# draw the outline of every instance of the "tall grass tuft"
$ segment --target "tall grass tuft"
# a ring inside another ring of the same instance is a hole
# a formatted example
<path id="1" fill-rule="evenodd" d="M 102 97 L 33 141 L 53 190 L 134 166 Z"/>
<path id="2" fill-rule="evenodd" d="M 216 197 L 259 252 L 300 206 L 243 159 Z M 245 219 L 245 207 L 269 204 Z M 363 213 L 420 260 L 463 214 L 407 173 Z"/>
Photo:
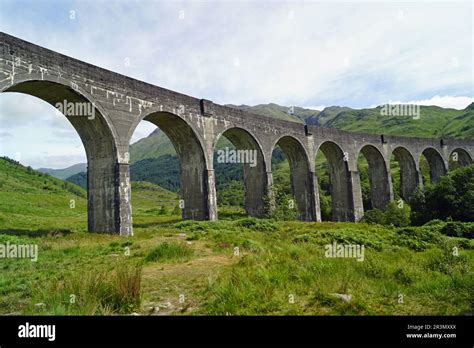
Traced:
<path id="1" fill-rule="evenodd" d="M 164 261 L 171 260 L 178 260 L 189 259 L 193 255 L 194 251 L 186 245 L 181 243 L 175 242 L 164 242 L 159 245 L 150 251 L 147 255 L 145 259 L 146 262 Z"/>
<path id="2" fill-rule="evenodd" d="M 97 315 L 126 314 L 138 310 L 141 304 L 141 266 L 122 264 L 113 270 L 91 270 L 69 275 L 62 279 L 55 279 L 44 287 L 33 289 L 33 303 L 28 311 L 38 314 L 67 315 Z"/>

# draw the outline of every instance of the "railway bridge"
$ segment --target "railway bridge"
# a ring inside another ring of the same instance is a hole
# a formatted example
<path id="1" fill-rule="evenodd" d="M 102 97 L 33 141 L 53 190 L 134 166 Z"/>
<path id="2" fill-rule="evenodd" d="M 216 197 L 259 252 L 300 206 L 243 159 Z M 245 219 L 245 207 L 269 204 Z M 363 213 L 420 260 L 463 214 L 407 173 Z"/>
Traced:
<path id="1" fill-rule="evenodd" d="M 213 220 L 218 219 L 214 167 L 214 151 L 218 140 L 224 135 L 238 149 L 255 150 L 257 155 L 256 164 L 244 164 L 245 206 L 247 214 L 258 217 L 264 214 L 266 197 L 271 197 L 273 179 L 271 165 L 272 152 L 278 144 L 289 160 L 292 190 L 301 221 L 321 221 L 318 187 L 315 172 L 315 156 L 321 150 L 329 162 L 334 221 L 358 221 L 363 215 L 362 194 L 356 160 L 361 152 L 368 161 L 372 207 L 382 209 L 394 198 L 390 171 L 390 159 L 393 154 L 400 165 L 401 195 L 406 200 L 417 186 L 422 184 L 420 169 L 420 158 L 423 154 L 429 163 L 431 180 L 436 181 L 449 170 L 449 158 L 454 155 L 461 165 L 472 163 L 474 156 L 474 140 L 430 139 L 354 133 L 285 121 L 254 114 L 169 90 L 103 69 L 0 32 L 0 92 L 18 92 L 38 97 L 54 106 L 63 105 L 61 109 L 79 134 L 86 151 L 88 166 L 88 231 L 132 235 L 131 187 L 129 173 L 129 147 L 132 134 L 141 121 L 146 120 L 156 125 L 169 137 L 175 148 L 180 162 L 181 176 L 181 195 L 184 202 L 183 219 Z M 74 114 L 75 106 L 92 106 L 84 109 L 81 115 Z"/>

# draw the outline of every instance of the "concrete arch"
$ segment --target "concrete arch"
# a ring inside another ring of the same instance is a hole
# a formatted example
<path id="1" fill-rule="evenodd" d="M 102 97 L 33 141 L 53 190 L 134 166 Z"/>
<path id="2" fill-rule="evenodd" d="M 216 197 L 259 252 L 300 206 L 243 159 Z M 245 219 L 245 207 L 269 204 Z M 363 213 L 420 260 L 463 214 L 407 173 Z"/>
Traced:
<path id="1" fill-rule="evenodd" d="M 420 175 L 417 164 L 411 152 L 404 147 L 399 146 L 395 148 L 392 152 L 396 160 L 399 164 L 400 168 L 400 185 L 401 195 L 404 200 L 409 200 L 412 194 L 417 187 L 420 183 Z"/>
<path id="2" fill-rule="evenodd" d="M 217 133 L 212 143 L 212 149 L 213 149 L 212 153 L 213 155 L 218 142 L 222 136 L 230 130 L 234 129 L 243 133 L 241 134 L 245 134 L 246 140 L 254 145 L 257 150 L 262 154 L 266 170 L 269 171 L 271 170 L 271 163 L 265 153 L 263 144 L 255 133 L 249 130 L 242 127 L 236 126 L 229 126 Z M 231 141 L 235 145 L 235 144 Z"/>
<path id="3" fill-rule="evenodd" d="M 186 120 L 179 116 L 170 112 L 150 111 L 144 115 L 141 119 L 153 123 L 165 133 L 175 148 L 180 165 L 181 176 L 180 179 L 180 190 L 184 205 L 182 212 L 183 219 L 207 220 L 217 218 L 214 215 L 212 190 L 209 186 L 209 176 L 214 174 L 208 172 L 205 152 L 202 141 L 197 133 L 191 125 Z"/>
<path id="4" fill-rule="evenodd" d="M 465 166 L 470 164 L 474 162 L 474 159 L 470 156 L 469 152 L 461 148 L 456 148 L 450 152 L 449 158 L 451 161 L 456 162 L 461 166 Z"/>
<path id="5" fill-rule="evenodd" d="M 26 87 L 25 83 L 31 84 L 30 87 L 34 84 L 40 85 L 43 82 L 58 85 L 74 94 L 86 102 L 92 103 L 94 107 L 99 113 L 99 114 L 109 129 L 115 141 L 119 138 L 110 120 L 108 113 L 101 103 L 94 96 L 72 81 L 58 76 L 45 74 L 42 76 L 36 76 L 39 75 L 34 73 L 28 74 L 25 73 L 21 74 L 15 74 L 14 79 L 14 83 L 3 87 L 0 92 L 17 92 L 34 96 L 50 104 L 55 107 L 56 102 L 50 102 L 55 98 L 49 95 L 47 99 L 40 97 L 27 92 L 15 91 L 16 88 L 21 85 Z M 61 95 L 55 97 L 61 102 Z"/>
<path id="6" fill-rule="evenodd" d="M 316 155 L 320 149 L 325 156 L 329 164 L 330 190 L 332 201 L 332 216 L 334 221 L 354 221 L 354 216 L 353 195 L 351 185 L 351 180 L 347 158 L 339 145 L 332 141 L 326 141 L 321 144 L 316 152 Z"/>
<path id="7" fill-rule="evenodd" d="M 275 147 L 278 145 L 281 147 L 281 143 L 284 139 L 286 141 L 284 142 L 289 142 L 297 149 L 302 151 L 301 155 L 303 160 L 306 161 L 307 166 L 311 171 L 311 161 L 310 156 L 307 149 L 300 139 L 292 135 L 281 135 L 274 141 L 271 147 L 272 153 Z"/>
<path id="8" fill-rule="evenodd" d="M 36 97 L 48 103 L 54 107 L 58 103 L 73 103 L 68 105 L 77 105 L 84 103 L 92 104 L 91 109 L 95 114 L 86 115 L 65 115 L 78 133 L 86 151 L 88 165 L 87 169 L 88 175 L 87 189 L 88 193 L 88 230 L 92 232 L 107 232 L 120 233 L 126 235 L 132 234 L 129 185 L 128 181 L 128 168 L 124 172 L 118 163 L 118 155 L 114 130 L 110 125 L 103 109 L 89 94 L 78 88 L 72 88 L 71 82 L 60 78 L 51 78 L 45 77 L 41 80 L 23 76 L 16 76 L 14 84 L 4 88 L 1 92 L 16 92 Z M 118 186 L 121 181 L 124 185 Z"/>
<path id="9" fill-rule="evenodd" d="M 366 144 L 360 148 L 359 153 L 364 156 L 368 163 L 368 173 L 371 192 L 371 200 L 373 208 L 383 210 L 393 198 L 391 186 L 391 180 L 389 170 L 387 167 L 383 154 L 373 145 Z"/>
<path id="10" fill-rule="evenodd" d="M 302 143 L 297 139 L 291 136 L 281 136 L 272 147 L 273 150 L 278 144 L 288 159 L 290 168 L 290 177 L 292 192 L 297 204 L 299 213 L 298 216 L 299 220 L 308 221 L 316 221 L 316 207 L 314 189 L 314 175 L 311 171 L 310 163 L 308 155 Z"/>
<path id="11" fill-rule="evenodd" d="M 430 175 L 430 179 L 432 183 L 438 182 L 441 176 L 445 175 L 447 172 L 447 168 L 442 156 L 437 150 L 431 147 L 428 147 L 423 150 L 420 156 L 419 161 L 421 160 L 421 155 L 425 157 L 429 165 Z"/>
<path id="12" fill-rule="evenodd" d="M 254 166 L 252 163 L 243 163 L 243 169 L 245 193 L 244 200 L 244 207 L 248 215 L 257 217 L 261 217 L 265 215 L 265 198 L 267 194 L 267 190 L 268 182 L 266 172 L 267 167 L 262 149 L 257 139 L 247 130 L 237 127 L 232 127 L 227 129 L 216 137 L 213 146 L 215 151 L 218 140 L 223 136 L 229 140 L 235 147 L 237 151 L 248 150 L 256 154 L 256 162 Z"/>
<path id="13" fill-rule="evenodd" d="M 128 143 L 129 143 L 136 129 L 140 123 L 144 120 L 149 121 L 148 118 L 150 115 L 161 114 L 169 114 L 175 116 L 177 121 L 179 119 L 185 124 L 192 130 L 193 136 L 198 140 L 200 147 L 204 150 L 206 149 L 206 142 L 202 135 L 202 133 L 188 117 L 186 117 L 185 112 L 178 113 L 176 108 L 173 108 L 166 105 L 160 105 L 158 106 L 153 106 L 144 110 L 139 116 L 134 119 L 127 134 L 127 139 Z M 212 158 L 209 158 L 206 154 L 205 150 L 204 153 L 206 161 L 206 165 L 208 169 L 212 169 Z"/>

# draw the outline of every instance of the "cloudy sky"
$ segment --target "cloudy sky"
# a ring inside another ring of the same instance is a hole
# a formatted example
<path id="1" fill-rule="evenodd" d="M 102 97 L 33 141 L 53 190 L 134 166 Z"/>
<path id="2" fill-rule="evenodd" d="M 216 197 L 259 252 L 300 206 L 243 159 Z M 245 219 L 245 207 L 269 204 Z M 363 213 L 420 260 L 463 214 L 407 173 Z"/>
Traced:
<path id="1" fill-rule="evenodd" d="M 239 1 L 44 1 L 0 0 L 0 31 L 7 33 L 87 62 L 173 90 L 220 103 L 246 104 L 250 105 L 273 102 L 283 105 L 294 105 L 318 109 L 332 105 L 360 108 L 391 102 L 411 102 L 462 109 L 473 100 L 473 2 L 403 2 Z M 7 155 L 31 166 L 61 168 L 79 162 L 85 162 L 85 153 L 81 141 L 65 117 L 57 114 L 52 106 L 30 96 L 10 93 L 0 95 L 0 155 Z M 148 134 L 154 128 L 144 121 L 134 136 L 134 141 Z"/>

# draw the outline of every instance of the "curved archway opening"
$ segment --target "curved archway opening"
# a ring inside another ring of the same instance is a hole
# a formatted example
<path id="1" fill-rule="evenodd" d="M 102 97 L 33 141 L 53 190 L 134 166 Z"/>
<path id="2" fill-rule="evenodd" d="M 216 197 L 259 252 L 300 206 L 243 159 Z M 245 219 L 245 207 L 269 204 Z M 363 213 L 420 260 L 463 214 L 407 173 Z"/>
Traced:
<path id="1" fill-rule="evenodd" d="M 181 201 L 180 190 L 181 183 L 180 176 L 180 162 L 172 142 L 164 132 L 154 124 L 143 119 L 135 129 L 132 135 L 129 148 L 130 158 L 130 173 L 132 189 L 133 217 L 134 225 L 138 227 L 151 225 L 169 221 L 182 219 L 182 208 L 185 200 Z"/>
<path id="2" fill-rule="evenodd" d="M 402 147 L 397 147 L 392 153 L 390 161 L 390 169 L 393 185 L 393 193 L 395 199 L 401 199 L 408 201 L 420 182 L 420 180 L 415 161 L 411 153 L 406 149 Z"/>
<path id="3" fill-rule="evenodd" d="M 214 162 L 216 193 L 219 216 L 224 218 L 229 217 L 242 216 L 246 216 L 246 212 L 244 207 L 245 195 L 245 190 L 243 168 L 243 164 L 236 161 L 234 163 L 219 159 L 219 151 L 223 151 L 225 157 L 226 152 L 230 154 L 238 149 L 224 136 L 221 136 L 217 142 L 214 151 L 213 164 Z"/>
<path id="4" fill-rule="evenodd" d="M 285 217 L 290 219 L 298 218 L 299 220 L 310 221 L 315 220 L 315 212 L 313 192 L 312 188 L 313 186 L 308 159 L 304 148 L 297 140 L 286 135 L 278 140 L 272 153 L 272 167 L 274 191 L 279 196 L 276 197 L 277 205 L 282 205 L 281 210 L 285 213 Z"/>
<path id="5" fill-rule="evenodd" d="M 319 148 L 316 158 L 316 169 L 318 181 L 321 212 L 321 216 L 322 220 L 347 221 L 352 221 L 352 194 L 349 188 L 350 180 L 347 159 L 342 150 L 338 145 L 329 141 L 322 144 Z"/>
<path id="6" fill-rule="evenodd" d="M 263 153 L 258 143 L 252 135 L 244 129 L 238 128 L 230 128 L 223 133 L 215 144 L 214 149 L 214 166 L 215 170 L 218 207 L 234 205 L 234 207 L 230 210 L 241 214 L 243 209 L 248 216 L 261 217 L 265 216 L 266 211 L 265 204 L 265 199 L 267 191 L 267 179 Z M 236 211 L 234 204 L 238 204 Z"/>
<path id="7" fill-rule="evenodd" d="M 451 153 L 449 157 L 449 169 L 451 170 L 474 163 L 474 161 L 471 157 L 467 151 L 461 148 L 455 148 Z"/>
<path id="8" fill-rule="evenodd" d="M 137 198 L 144 191 L 154 191 L 150 193 L 143 193 L 151 196 L 150 200 L 143 205 L 141 213 L 148 213 L 153 216 L 160 215 L 180 215 L 184 219 L 207 220 L 210 216 L 208 196 L 209 197 L 206 162 L 202 146 L 197 136 L 192 128 L 188 123 L 178 116 L 168 112 L 153 112 L 144 118 L 135 131 L 149 122 L 158 128 L 148 127 L 148 131 L 155 129 L 149 135 L 132 144 L 130 148 L 131 178 L 137 191 Z M 135 182 L 147 182 L 157 185 L 163 189 L 159 192 L 154 187 L 146 187 Z"/>
<path id="9" fill-rule="evenodd" d="M 423 180 L 423 184 L 434 183 L 438 182 L 441 176 L 445 175 L 447 171 L 443 160 L 440 154 L 435 149 L 431 148 L 427 148 L 421 153 L 419 165 Z"/>
<path id="10" fill-rule="evenodd" d="M 391 200 L 390 179 L 384 158 L 378 149 L 371 145 L 366 145 L 361 149 L 357 160 L 358 170 L 360 177 L 364 211 L 372 209 L 376 209 L 383 210 Z"/>
<path id="11" fill-rule="evenodd" d="M 55 137 L 49 141 L 58 143 L 55 149 L 51 151 L 57 155 L 49 156 L 47 152 L 38 154 L 39 158 L 43 157 L 45 161 L 42 167 L 67 167 L 72 164 L 68 159 L 67 144 L 61 142 L 60 137 L 65 135 L 69 138 L 72 132 L 78 134 L 86 155 L 77 157 L 78 162 L 83 163 L 76 163 L 75 169 L 79 168 L 83 178 L 77 182 L 70 180 L 71 182 L 78 183 L 86 190 L 83 198 L 87 200 L 87 213 L 88 219 L 87 230 L 97 232 L 119 232 L 120 224 L 118 216 L 120 212 L 117 202 L 117 193 L 115 189 L 115 182 L 117 174 L 115 165 L 116 161 L 115 141 L 109 126 L 95 104 L 68 86 L 56 82 L 31 80 L 19 83 L 8 88 L 2 92 L 15 92 L 20 94 L 19 98 L 26 95 L 35 97 L 53 106 L 46 112 L 54 125 Z M 78 196 L 67 201 L 66 206 L 72 213 L 81 207 L 80 190 L 77 190 Z M 53 173 L 63 180 L 69 178 L 68 173 L 72 175 L 80 173 L 70 170 L 61 173 L 43 168 L 43 171 Z M 40 150 L 46 144 L 38 138 L 39 142 L 28 150 L 30 159 L 35 150 Z M 44 124 L 38 124 L 34 130 L 35 136 L 44 132 L 48 132 Z M 63 122 L 56 116 L 59 112 L 63 114 L 69 122 Z M 63 182 L 63 189 L 70 189 L 69 184 Z M 46 183 L 46 178 L 44 188 L 53 187 Z M 25 129 L 26 134 L 31 131 L 31 125 L 29 129 Z M 75 147 L 80 148 L 76 138 Z M 66 217 L 61 223 L 67 224 Z M 88 176 L 81 171 L 87 170 Z M 32 104 L 40 106 L 41 102 Z M 54 156 L 56 163 L 52 162 Z M 2 107 L 3 112 L 7 111 Z M 83 162 L 87 162 L 86 167 Z M 27 143 L 31 142 L 30 138 Z"/>

